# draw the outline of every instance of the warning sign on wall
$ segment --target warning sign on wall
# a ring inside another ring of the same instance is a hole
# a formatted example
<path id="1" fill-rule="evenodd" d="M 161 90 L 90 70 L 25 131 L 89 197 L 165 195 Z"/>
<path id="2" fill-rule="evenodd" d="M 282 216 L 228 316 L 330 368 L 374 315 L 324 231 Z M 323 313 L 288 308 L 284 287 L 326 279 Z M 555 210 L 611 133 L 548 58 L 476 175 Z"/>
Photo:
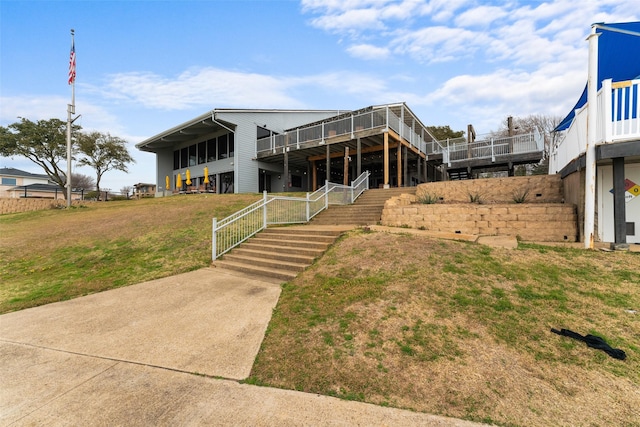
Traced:
<path id="1" fill-rule="evenodd" d="M 635 183 L 629 179 L 625 179 L 625 202 L 629 202 L 640 195 L 640 185 Z M 610 191 L 611 194 L 613 194 L 613 187 Z"/>

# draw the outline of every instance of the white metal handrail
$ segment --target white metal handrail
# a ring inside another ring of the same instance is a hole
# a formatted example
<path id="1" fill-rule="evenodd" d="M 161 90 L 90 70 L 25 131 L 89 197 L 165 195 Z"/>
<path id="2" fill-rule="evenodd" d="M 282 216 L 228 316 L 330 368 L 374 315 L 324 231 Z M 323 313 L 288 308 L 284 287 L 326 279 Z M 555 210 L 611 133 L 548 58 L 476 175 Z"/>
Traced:
<path id="1" fill-rule="evenodd" d="M 490 138 L 485 140 L 475 141 L 471 143 L 467 143 L 463 138 L 459 138 L 443 141 L 445 153 L 443 157 L 443 162 L 447 163 L 449 166 L 453 163 L 473 159 L 490 159 L 494 162 L 502 156 L 540 152 L 544 150 L 544 144 L 543 137 L 537 129 L 533 132 L 528 134 L 524 134 L 508 137 Z"/>
<path id="2" fill-rule="evenodd" d="M 328 138 L 347 135 L 353 137 L 356 132 L 364 130 L 378 129 L 382 130 L 388 128 L 393 130 L 412 145 L 427 155 L 441 152 L 443 147 L 436 141 L 427 142 L 422 135 L 418 134 L 414 128 L 408 125 L 387 106 L 383 108 L 377 108 L 370 111 L 332 119 L 328 119 L 322 123 L 309 126 L 304 126 L 282 134 L 276 134 L 256 140 L 256 154 L 269 153 L 275 154 L 283 152 L 285 145 L 289 151 L 324 144 Z"/>
<path id="3" fill-rule="evenodd" d="M 269 225 L 284 224 L 306 223 L 331 204 L 352 204 L 368 187 L 370 171 L 365 171 L 348 186 L 326 182 L 324 186 L 312 193 L 307 193 L 306 197 L 270 196 L 265 191 L 261 200 L 219 221 L 214 217 L 212 221 L 212 260 L 216 260 L 220 256 L 242 243 Z"/>
<path id="4" fill-rule="evenodd" d="M 603 81 L 595 102 L 597 110 L 596 144 L 623 142 L 640 138 L 640 79 L 618 82 L 608 79 Z M 560 141 L 551 149 L 549 170 L 550 174 L 557 173 L 573 160 L 586 152 L 588 102 L 580 108 L 575 110 L 575 117 L 568 129 L 562 132 Z"/>

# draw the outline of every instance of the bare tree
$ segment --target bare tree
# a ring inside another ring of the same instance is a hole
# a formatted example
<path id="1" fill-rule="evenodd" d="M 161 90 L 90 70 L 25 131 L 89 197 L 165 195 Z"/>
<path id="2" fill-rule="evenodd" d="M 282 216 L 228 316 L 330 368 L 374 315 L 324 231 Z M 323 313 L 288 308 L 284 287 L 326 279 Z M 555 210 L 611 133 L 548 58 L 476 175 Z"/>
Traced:
<path id="1" fill-rule="evenodd" d="M 120 191 L 120 193 L 128 198 L 129 194 L 132 193 L 133 187 L 131 186 L 123 186 Z"/>
<path id="2" fill-rule="evenodd" d="M 71 180 L 73 187 L 79 189 L 83 189 L 87 191 L 94 190 L 96 186 L 95 181 L 92 177 L 86 175 L 80 174 L 76 174 L 74 173 Z"/>

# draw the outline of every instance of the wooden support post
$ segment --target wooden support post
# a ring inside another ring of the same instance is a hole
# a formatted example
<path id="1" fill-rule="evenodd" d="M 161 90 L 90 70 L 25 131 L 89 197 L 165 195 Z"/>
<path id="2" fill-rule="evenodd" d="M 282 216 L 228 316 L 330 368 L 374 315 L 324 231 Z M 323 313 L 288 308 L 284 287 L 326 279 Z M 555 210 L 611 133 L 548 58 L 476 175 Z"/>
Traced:
<path id="1" fill-rule="evenodd" d="M 362 161 L 361 156 L 362 152 L 361 145 L 361 139 L 359 136 L 357 139 L 357 151 L 356 156 L 357 154 L 357 159 L 356 166 L 357 166 L 356 173 L 357 178 L 361 175 L 362 171 Z"/>
<path id="2" fill-rule="evenodd" d="M 330 182 L 331 177 L 330 176 L 331 169 L 330 158 L 330 148 L 328 144 L 326 147 L 326 178 L 325 178 L 327 182 Z"/>
<path id="3" fill-rule="evenodd" d="M 317 168 L 316 161 L 314 160 L 311 161 L 312 177 L 312 191 L 316 191 L 317 189 Z"/>
<path id="4" fill-rule="evenodd" d="M 619 157 L 617 158 L 613 158 L 613 190 L 614 202 L 613 206 L 614 220 L 614 243 L 611 245 L 612 249 L 629 249 L 626 240 L 626 217 L 625 188 L 625 162 L 623 157 Z"/>
<path id="5" fill-rule="evenodd" d="M 383 167 L 384 171 L 383 174 L 383 180 L 384 188 L 389 188 L 389 137 L 388 132 L 384 132 L 384 144 Z"/>
<path id="6" fill-rule="evenodd" d="M 345 147 L 344 161 L 343 174 L 343 185 L 347 186 L 348 185 L 349 185 L 349 146 Z"/>
<path id="7" fill-rule="evenodd" d="M 408 169 L 408 150 L 406 146 L 403 149 L 404 153 L 403 154 L 403 180 L 404 186 L 410 186 L 409 184 Z"/>
<path id="8" fill-rule="evenodd" d="M 288 190 L 289 184 L 289 174 L 288 151 L 288 135 L 286 135 L 285 138 L 284 146 L 283 161 L 283 169 L 284 187 L 283 192 L 286 192 L 290 190 Z"/>
<path id="9" fill-rule="evenodd" d="M 402 146 L 400 143 L 397 148 L 397 163 L 396 167 L 397 171 L 397 187 L 401 187 L 403 186 L 402 177 Z"/>

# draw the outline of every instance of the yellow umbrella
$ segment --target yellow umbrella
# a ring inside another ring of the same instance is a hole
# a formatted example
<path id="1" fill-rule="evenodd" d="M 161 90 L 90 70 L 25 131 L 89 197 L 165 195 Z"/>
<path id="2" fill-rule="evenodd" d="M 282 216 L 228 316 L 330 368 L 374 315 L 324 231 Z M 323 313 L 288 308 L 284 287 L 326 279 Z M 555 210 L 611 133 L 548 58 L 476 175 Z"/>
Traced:
<path id="1" fill-rule="evenodd" d="M 186 185 L 190 186 L 192 184 L 191 180 L 191 176 L 190 171 L 188 168 L 186 171 L 186 182 L 185 180 Z"/>
<path id="2" fill-rule="evenodd" d="M 205 185 L 210 183 L 209 178 L 208 167 L 204 167 L 204 183 Z"/>
<path id="3" fill-rule="evenodd" d="M 169 176 L 166 176 L 165 184 L 166 184 L 165 188 L 166 190 L 170 190 L 170 180 Z"/>
<path id="4" fill-rule="evenodd" d="M 176 189 L 179 190 L 182 186 L 182 178 L 180 173 L 179 173 L 176 178 Z"/>

